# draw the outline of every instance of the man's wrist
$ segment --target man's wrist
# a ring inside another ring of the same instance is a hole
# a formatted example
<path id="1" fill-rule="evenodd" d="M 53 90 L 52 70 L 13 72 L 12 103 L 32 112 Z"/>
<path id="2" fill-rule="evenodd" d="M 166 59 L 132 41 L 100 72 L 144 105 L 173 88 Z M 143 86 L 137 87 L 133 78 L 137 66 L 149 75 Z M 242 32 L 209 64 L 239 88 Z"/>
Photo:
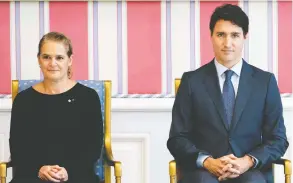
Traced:
<path id="1" fill-rule="evenodd" d="M 248 161 L 249 165 L 249 168 L 253 168 L 255 164 L 255 162 L 254 158 L 248 155 L 245 155 L 244 158 Z"/>
<path id="2" fill-rule="evenodd" d="M 204 168 L 203 163 L 208 157 L 212 157 L 210 155 L 203 153 L 200 152 L 198 155 L 196 162 L 197 167 L 200 168 Z"/>
<path id="3" fill-rule="evenodd" d="M 212 158 L 213 157 L 210 157 L 206 158 L 203 162 L 203 168 L 207 169 L 208 166 L 210 161 Z"/>

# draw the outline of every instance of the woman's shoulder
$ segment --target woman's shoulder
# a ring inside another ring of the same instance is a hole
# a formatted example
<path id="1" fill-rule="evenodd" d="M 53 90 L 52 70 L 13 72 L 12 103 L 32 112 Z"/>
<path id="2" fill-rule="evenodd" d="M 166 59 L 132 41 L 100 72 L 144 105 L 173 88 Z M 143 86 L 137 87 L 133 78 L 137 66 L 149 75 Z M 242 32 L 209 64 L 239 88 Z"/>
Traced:
<path id="1" fill-rule="evenodd" d="M 79 82 L 77 82 L 78 87 L 76 87 L 76 91 L 77 89 L 79 93 L 80 94 L 84 97 L 86 97 L 92 99 L 100 96 L 98 95 L 97 91 L 94 88 L 87 86 L 86 85 Z"/>
<path id="2" fill-rule="evenodd" d="M 97 91 L 93 88 L 95 87 L 90 87 L 89 84 L 88 84 L 81 82 L 77 81 L 77 85 L 79 85 L 78 89 L 80 89 L 82 91 L 92 93 L 96 92 Z"/>
<path id="3" fill-rule="evenodd" d="M 31 100 L 31 99 L 34 94 L 32 87 L 30 87 L 17 93 L 13 101 L 14 103 L 18 102 L 16 103 L 25 103 Z"/>

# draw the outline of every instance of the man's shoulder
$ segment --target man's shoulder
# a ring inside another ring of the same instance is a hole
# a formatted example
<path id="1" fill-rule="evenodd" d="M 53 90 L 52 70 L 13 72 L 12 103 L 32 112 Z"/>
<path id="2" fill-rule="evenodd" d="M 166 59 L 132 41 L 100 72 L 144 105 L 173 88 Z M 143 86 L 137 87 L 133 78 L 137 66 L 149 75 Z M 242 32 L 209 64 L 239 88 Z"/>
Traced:
<path id="1" fill-rule="evenodd" d="M 184 72 L 182 78 L 184 77 L 194 81 L 201 80 L 211 73 L 209 72 L 213 70 L 212 68 L 214 63 L 212 62 L 210 62 L 194 70 Z M 257 67 L 246 62 L 248 68 L 251 69 L 254 78 L 258 80 L 267 80 L 271 78 L 274 74 L 270 72 Z"/>
<path id="2" fill-rule="evenodd" d="M 257 67 L 250 64 L 247 65 L 251 68 L 251 69 L 253 72 L 253 76 L 255 79 L 262 80 L 267 80 L 271 78 L 273 76 L 271 75 L 275 75 L 273 73 L 262 69 Z"/>
<path id="3" fill-rule="evenodd" d="M 206 74 L 210 68 L 211 64 L 212 63 L 208 63 L 194 70 L 184 72 L 183 75 L 188 78 L 194 80 L 201 79 L 206 76 Z"/>

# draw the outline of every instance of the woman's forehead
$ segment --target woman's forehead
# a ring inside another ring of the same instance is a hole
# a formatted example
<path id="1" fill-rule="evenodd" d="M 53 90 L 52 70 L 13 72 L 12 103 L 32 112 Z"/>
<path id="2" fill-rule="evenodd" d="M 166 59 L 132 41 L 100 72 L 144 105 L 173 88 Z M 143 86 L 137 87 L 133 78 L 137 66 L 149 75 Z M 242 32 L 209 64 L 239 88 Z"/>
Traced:
<path id="1" fill-rule="evenodd" d="M 66 55 L 66 51 L 67 52 L 65 45 L 64 47 L 64 44 L 56 42 L 47 42 L 43 44 L 41 50 L 41 54 L 54 55 Z"/>

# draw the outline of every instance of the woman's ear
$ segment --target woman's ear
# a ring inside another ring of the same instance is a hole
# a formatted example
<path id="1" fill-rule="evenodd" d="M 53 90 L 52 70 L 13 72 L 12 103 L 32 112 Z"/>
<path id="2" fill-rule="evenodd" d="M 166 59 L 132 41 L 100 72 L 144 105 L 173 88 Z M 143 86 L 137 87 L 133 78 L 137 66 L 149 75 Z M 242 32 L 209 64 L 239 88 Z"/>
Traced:
<path id="1" fill-rule="evenodd" d="M 72 71 L 72 66 L 69 66 L 67 71 L 67 75 L 69 79 L 71 79 L 73 74 Z"/>
<path id="2" fill-rule="evenodd" d="M 39 67 L 41 67 L 41 63 L 40 56 L 37 56 Z"/>
<path id="3" fill-rule="evenodd" d="M 69 58 L 69 61 L 68 66 L 71 67 L 72 65 L 73 60 L 73 56 L 72 54 Z"/>

